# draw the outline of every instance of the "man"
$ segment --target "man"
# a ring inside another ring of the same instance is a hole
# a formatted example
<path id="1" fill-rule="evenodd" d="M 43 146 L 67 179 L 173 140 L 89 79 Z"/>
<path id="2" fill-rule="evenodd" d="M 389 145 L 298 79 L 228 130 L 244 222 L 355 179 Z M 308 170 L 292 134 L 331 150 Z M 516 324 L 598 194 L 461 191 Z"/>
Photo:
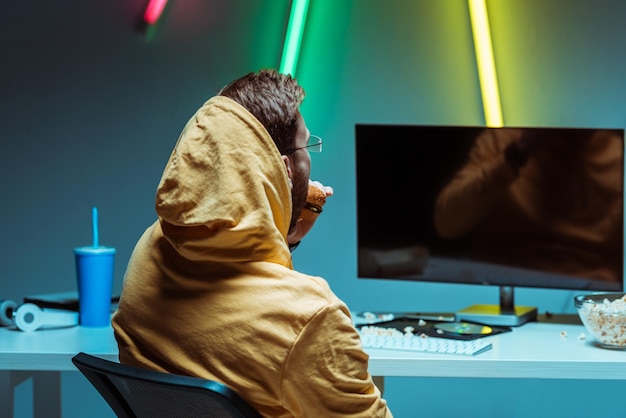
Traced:
<path id="1" fill-rule="evenodd" d="M 185 127 L 165 169 L 157 191 L 156 208 L 159 218 L 141 237 L 129 262 L 120 304 L 113 321 L 122 363 L 179 374 L 197 376 L 220 381 L 235 390 L 265 417 L 392 417 L 367 370 L 368 357 L 363 350 L 346 306 L 333 294 L 325 280 L 293 271 L 289 244 L 296 244 L 316 219 L 306 212 L 311 159 L 307 150 L 321 145 L 312 140 L 299 109 L 305 93 L 293 78 L 265 69 L 232 82 L 200 108 Z"/>

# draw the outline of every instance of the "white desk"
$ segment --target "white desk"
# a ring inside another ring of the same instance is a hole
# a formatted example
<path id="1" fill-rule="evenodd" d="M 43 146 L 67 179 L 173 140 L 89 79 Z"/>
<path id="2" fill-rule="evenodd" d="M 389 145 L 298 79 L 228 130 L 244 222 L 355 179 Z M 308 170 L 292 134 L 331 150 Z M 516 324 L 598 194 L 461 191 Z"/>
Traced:
<path id="1" fill-rule="evenodd" d="M 81 351 L 117 361 L 117 347 L 111 328 L 92 328 L 74 327 L 59 329 L 50 329 L 27 333 L 13 329 L 0 327 L 0 418 L 12 417 L 15 388 L 26 379 L 33 378 L 33 413 L 35 417 L 47 417 L 56 418 L 61 416 L 60 371 L 77 371 L 70 359 L 76 354 Z"/>
<path id="2" fill-rule="evenodd" d="M 370 373 L 375 376 L 452 377 L 501 378 L 591 379 L 626 380 L 626 351 L 615 351 L 598 348 L 592 342 L 589 336 L 585 341 L 578 338 L 585 331 L 582 325 L 547 323 L 527 323 L 509 333 L 488 337 L 493 344 L 493 349 L 474 357 L 439 354 L 425 354 L 371 349 L 367 351 L 370 355 Z M 89 328 L 73 327 L 54 330 L 41 330 L 31 333 L 27 333 L 0 327 L 0 417 L 10 417 L 12 409 L 14 388 L 24 379 L 33 377 L 34 385 L 35 416 L 60 417 L 60 371 L 76 371 L 70 359 L 81 351 L 113 360 L 117 360 L 117 348 L 111 328 Z"/>
<path id="3" fill-rule="evenodd" d="M 485 338 L 493 344 L 493 349 L 473 357 L 436 354 L 411 353 L 376 349 L 368 350 L 370 357 L 369 369 L 372 375 L 384 376 L 502 378 L 578 379 L 591 380 L 626 380 L 626 351 L 617 351 L 600 348 L 594 344 L 590 335 L 583 340 L 578 337 L 586 332 L 582 325 L 531 322 L 515 329 L 511 332 Z"/>

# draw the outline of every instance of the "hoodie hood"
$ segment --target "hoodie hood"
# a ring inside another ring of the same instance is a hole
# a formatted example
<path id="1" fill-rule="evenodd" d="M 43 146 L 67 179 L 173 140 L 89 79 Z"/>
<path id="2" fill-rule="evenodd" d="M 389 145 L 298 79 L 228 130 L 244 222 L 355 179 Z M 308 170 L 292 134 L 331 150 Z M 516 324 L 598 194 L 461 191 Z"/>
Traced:
<path id="1" fill-rule="evenodd" d="M 267 261 L 291 267 L 291 257 L 286 240 L 291 217 L 292 202 L 286 167 L 273 140 L 259 121 L 243 107 L 227 97 L 217 96 L 207 101 L 189 121 L 182 132 L 165 168 L 157 191 L 156 209 L 164 236 L 180 256 L 192 261 L 225 262 Z"/>

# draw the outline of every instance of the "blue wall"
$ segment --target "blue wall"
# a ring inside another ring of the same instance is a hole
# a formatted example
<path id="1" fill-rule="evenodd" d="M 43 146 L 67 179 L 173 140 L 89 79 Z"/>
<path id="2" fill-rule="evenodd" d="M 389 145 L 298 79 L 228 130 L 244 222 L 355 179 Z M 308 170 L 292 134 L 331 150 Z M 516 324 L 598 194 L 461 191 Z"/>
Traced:
<path id="1" fill-rule="evenodd" d="M 233 78 L 261 67 L 278 67 L 290 0 L 209 0 L 198 2 L 171 0 L 162 20 L 150 36 L 134 30 L 147 0 L 111 0 L 106 2 L 21 0 L 0 2 L 0 42 L 3 54 L 0 69 L 0 173 L 2 180 L 2 270 L 0 274 L 0 297 L 20 300 L 24 295 L 76 289 L 72 248 L 91 242 L 90 208 L 99 206 L 101 243 L 117 247 L 115 290 L 120 291 L 124 268 L 138 235 L 154 220 L 154 192 L 163 167 L 183 125 L 200 104 Z M 388 282 L 356 279 L 354 160 L 354 124 L 362 122 L 480 125 L 484 122 L 466 0 L 312 0 L 297 76 L 309 93 L 302 110 L 310 130 L 325 139 L 325 153 L 313 156 L 312 176 L 335 187 L 336 192 L 315 229 L 294 255 L 298 269 L 324 277 L 353 310 L 455 310 L 474 302 L 497 302 L 498 289 L 489 287 Z M 489 0 L 489 7 L 505 124 L 626 127 L 626 30 L 626 3 L 619 0 Z M 618 397 L 610 382 L 592 382 L 389 378 L 385 391 L 396 417 L 524 417 L 579 416 L 580 404 L 562 401 L 590 391 Z M 571 291 L 517 289 L 517 303 L 539 306 L 540 311 L 573 312 Z M 100 401 L 77 373 L 65 373 L 64 417 L 79 417 L 86 406 Z M 111 416 L 102 403 L 102 416 Z"/>

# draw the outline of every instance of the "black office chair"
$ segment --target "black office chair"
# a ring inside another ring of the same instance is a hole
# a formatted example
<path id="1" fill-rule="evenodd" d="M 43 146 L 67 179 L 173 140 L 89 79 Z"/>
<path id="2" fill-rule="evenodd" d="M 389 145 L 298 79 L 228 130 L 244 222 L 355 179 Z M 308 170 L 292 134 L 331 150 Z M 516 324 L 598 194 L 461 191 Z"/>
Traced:
<path id="1" fill-rule="evenodd" d="M 227 386 L 217 382 L 194 377 L 176 375 L 134 367 L 110 361 L 80 352 L 71 359 L 74 364 L 99 392 L 118 416 L 122 418 L 194 417 L 247 418 L 261 418 L 259 414 L 237 394 Z"/>

